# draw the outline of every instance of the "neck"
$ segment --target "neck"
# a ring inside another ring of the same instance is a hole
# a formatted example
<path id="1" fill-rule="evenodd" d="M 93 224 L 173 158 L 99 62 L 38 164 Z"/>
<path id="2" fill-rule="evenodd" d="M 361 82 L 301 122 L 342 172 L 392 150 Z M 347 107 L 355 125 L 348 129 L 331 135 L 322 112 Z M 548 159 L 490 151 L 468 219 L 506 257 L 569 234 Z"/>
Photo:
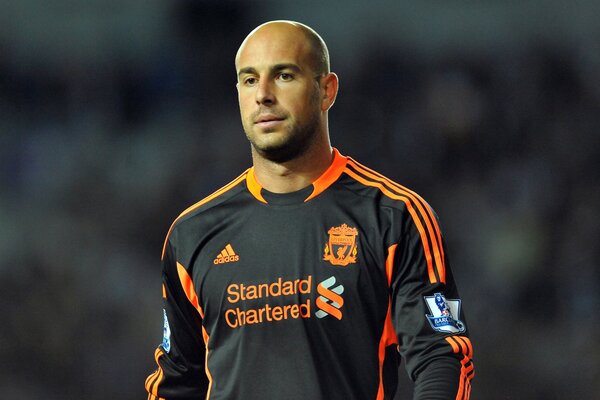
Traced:
<path id="1" fill-rule="evenodd" d="M 274 193 L 287 193 L 296 191 L 304 188 L 308 186 L 324 173 L 327 168 L 331 165 L 332 159 L 332 149 L 328 141 L 325 143 L 313 146 L 300 156 L 284 163 L 277 163 L 260 156 L 252 147 L 252 153 L 255 177 L 263 188 Z"/>

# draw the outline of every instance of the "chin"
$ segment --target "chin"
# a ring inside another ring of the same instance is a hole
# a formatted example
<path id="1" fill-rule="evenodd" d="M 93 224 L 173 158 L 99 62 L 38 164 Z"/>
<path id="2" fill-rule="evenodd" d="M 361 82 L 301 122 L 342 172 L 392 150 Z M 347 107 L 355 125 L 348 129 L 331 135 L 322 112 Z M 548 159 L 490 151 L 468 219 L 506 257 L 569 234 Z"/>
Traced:
<path id="1" fill-rule="evenodd" d="M 277 129 L 270 131 L 260 130 L 259 132 L 253 131 L 247 136 L 257 154 L 263 158 L 278 163 L 282 163 L 290 161 L 302 156 L 316 139 L 315 128 L 310 127 L 307 129 L 297 129 L 292 131 Z"/>
<path id="2" fill-rule="evenodd" d="M 278 163 L 284 163 L 296 159 L 305 153 L 309 146 L 307 142 L 298 142 L 293 140 L 289 140 L 284 143 L 281 143 L 277 145 L 270 145 L 258 147 L 254 146 L 255 150 L 265 159 Z"/>

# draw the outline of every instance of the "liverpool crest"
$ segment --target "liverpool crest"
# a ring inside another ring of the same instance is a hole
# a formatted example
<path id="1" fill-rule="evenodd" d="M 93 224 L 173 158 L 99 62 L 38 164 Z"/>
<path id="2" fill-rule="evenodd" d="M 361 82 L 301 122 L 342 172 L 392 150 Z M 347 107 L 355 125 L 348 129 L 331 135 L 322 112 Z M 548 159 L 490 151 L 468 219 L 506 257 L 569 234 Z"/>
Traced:
<path id="1" fill-rule="evenodd" d="M 328 232 L 329 236 L 329 241 L 325 244 L 323 260 L 328 261 L 333 265 L 340 266 L 346 266 L 352 263 L 356 263 L 357 249 L 357 245 L 356 238 L 358 234 L 358 228 L 350 227 L 346 224 L 342 224 L 341 226 L 330 228 Z"/>

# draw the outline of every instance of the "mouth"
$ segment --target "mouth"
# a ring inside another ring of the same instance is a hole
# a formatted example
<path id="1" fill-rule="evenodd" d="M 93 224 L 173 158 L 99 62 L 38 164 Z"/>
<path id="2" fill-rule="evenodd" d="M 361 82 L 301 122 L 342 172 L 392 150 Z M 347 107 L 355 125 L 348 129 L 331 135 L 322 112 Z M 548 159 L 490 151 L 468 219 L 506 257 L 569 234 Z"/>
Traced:
<path id="1" fill-rule="evenodd" d="M 285 118 L 273 115 L 267 114 L 268 115 L 263 115 L 255 119 L 255 125 L 260 126 L 258 127 L 269 128 L 275 126 L 282 122 Z"/>

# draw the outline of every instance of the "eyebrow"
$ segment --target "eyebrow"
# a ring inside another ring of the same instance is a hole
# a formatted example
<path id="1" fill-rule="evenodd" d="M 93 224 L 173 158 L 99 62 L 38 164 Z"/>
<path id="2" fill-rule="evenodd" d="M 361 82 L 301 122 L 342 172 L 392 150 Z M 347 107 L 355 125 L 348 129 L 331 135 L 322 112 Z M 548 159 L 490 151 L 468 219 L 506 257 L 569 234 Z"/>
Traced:
<path id="1" fill-rule="evenodd" d="M 271 74 L 273 72 L 277 72 L 288 69 L 293 71 L 297 73 L 301 71 L 301 69 L 298 65 L 291 63 L 282 63 L 273 65 L 270 69 Z M 238 78 L 244 74 L 257 74 L 257 70 L 253 67 L 243 67 L 238 73 Z"/>

